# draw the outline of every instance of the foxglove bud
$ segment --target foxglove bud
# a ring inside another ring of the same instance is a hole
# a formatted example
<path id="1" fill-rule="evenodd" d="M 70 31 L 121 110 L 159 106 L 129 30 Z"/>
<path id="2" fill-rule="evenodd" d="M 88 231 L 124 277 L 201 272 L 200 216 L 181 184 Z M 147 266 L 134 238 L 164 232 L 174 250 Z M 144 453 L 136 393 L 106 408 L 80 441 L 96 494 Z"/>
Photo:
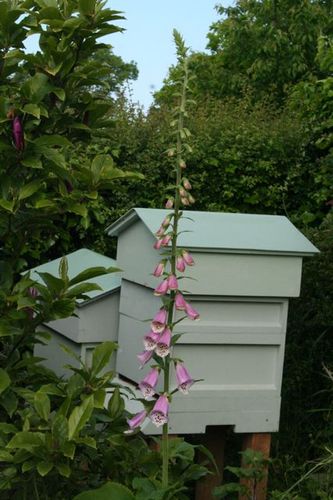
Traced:
<path id="1" fill-rule="evenodd" d="M 162 226 L 156 231 L 155 235 L 159 237 L 160 237 L 164 236 L 165 230 L 166 229 Z"/>
<path id="2" fill-rule="evenodd" d="M 183 169 L 187 168 L 186 167 L 186 164 L 184 160 L 180 160 L 179 163 L 179 167 Z"/>
<path id="3" fill-rule="evenodd" d="M 159 334 L 163 332 L 165 328 L 167 320 L 167 311 L 165 308 L 161 308 L 156 314 L 153 319 L 151 323 L 151 329 L 154 333 L 158 333 Z"/>
<path id="4" fill-rule="evenodd" d="M 146 410 L 144 410 L 140 412 L 132 417 L 131 419 L 127 419 L 127 422 L 129 426 L 130 430 L 133 430 L 141 425 L 147 416 L 147 414 Z"/>
<path id="5" fill-rule="evenodd" d="M 157 384 L 159 375 L 159 369 L 157 368 L 153 368 L 139 384 L 139 388 L 141 391 L 145 399 L 147 399 L 155 394 L 155 388 Z"/>
<path id="6" fill-rule="evenodd" d="M 190 194 L 188 194 L 188 200 L 190 204 L 194 204 L 195 202 L 195 201 L 194 197 Z"/>
<path id="7" fill-rule="evenodd" d="M 200 318 L 200 316 L 198 312 L 188 303 L 186 303 L 186 305 L 185 310 L 188 317 L 192 320 L 196 320 Z"/>
<path id="8" fill-rule="evenodd" d="M 150 360 L 153 355 L 153 352 L 155 351 L 151 350 L 149 351 L 145 350 L 137 355 L 137 358 L 140 364 L 140 369 Z"/>
<path id="9" fill-rule="evenodd" d="M 182 187 L 179 189 L 180 197 L 182 198 L 186 198 L 188 195 L 187 191 Z"/>
<path id="10" fill-rule="evenodd" d="M 181 203 L 185 206 L 189 206 L 190 204 L 189 200 L 187 199 L 189 198 L 186 198 L 182 197 L 181 199 Z"/>
<path id="11" fill-rule="evenodd" d="M 171 216 L 169 215 L 170 216 L 166 216 L 164 220 L 162 222 L 161 226 L 166 229 L 169 227 L 171 220 Z"/>
<path id="12" fill-rule="evenodd" d="M 153 274 L 155 277 L 159 277 L 163 275 L 165 267 L 165 260 L 163 260 L 157 265 L 153 273 Z"/>
<path id="13" fill-rule="evenodd" d="M 185 311 L 186 309 L 186 304 L 187 304 L 182 294 L 181 293 L 177 293 L 175 299 L 175 306 L 177 310 Z"/>
<path id="14" fill-rule="evenodd" d="M 185 261 L 182 256 L 177 256 L 176 263 L 176 267 L 178 271 L 183 272 L 185 271 Z"/>
<path id="15" fill-rule="evenodd" d="M 161 238 L 159 239 L 154 243 L 153 248 L 159 250 L 162 246 L 162 241 L 163 241 Z"/>
<path id="16" fill-rule="evenodd" d="M 167 293 L 169 289 L 168 278 L 166 279 L 158 285 L 154 291 L 154 295 L 158 296 L 163 295 L 164 295 Z"/>
<path id="17" fill-rule="evenodd" d="M 194 265 L 194 261 L 192 257 L 188 251 L 184 250 L 182 252 L 182 256 L 185 262 L 188 266 L 192 266 Z"/>
<path id="18" fill-rule="evenodd" d="M 172 209 L 173 207 L 174 202 L 173 198 L 169 198 L 166 203 L 165 206 L 166 209 Z"/>
<path id="19" fill-rule="evenodd" d="M 175 368 L 177 381 L 178 383 L 178 389 L 184 394 L 188 394 L 189 388 L 193 385 L 194 381 L 191 377 L 188 371 L 183 363 L 181 363 L 177 362 Z"/>
<path id="20" fill-rule="evenodd" d="M 171 240 L 172 238 L 172 236 L 171 235 L 167 235 L 163 237 L 162 241 L 161 246 L 167 246 Z"/>
<path id="21" fill-rule="evenodd" d="M 184 188 L 187 190 L 191 190 L 192 188 L 192 187 L 188 179 L 186 178 L 184 178 L 183 181 Z"/>
<path id="22" fill-rule="evenodd" d="M 168 286 L 170 290 L 178 290 L 178 282 L 176 276 L 171 274 L 167 279 L 168 281 Z"/>

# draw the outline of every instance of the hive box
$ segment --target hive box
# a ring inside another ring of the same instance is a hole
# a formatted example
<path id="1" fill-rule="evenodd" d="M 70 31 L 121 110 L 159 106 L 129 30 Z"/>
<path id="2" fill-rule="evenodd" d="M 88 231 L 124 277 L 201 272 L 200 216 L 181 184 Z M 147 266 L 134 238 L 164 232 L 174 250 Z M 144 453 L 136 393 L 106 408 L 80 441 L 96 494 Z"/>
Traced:
<path id="1" fill-rule="evenodd" d="M 317 254 L 317 249 L 283 216 L 216 213 L 186 211 L 186 218 L 181 219 L 178 246 L 190 250 L 196 265 L 187 269 L 186 274 L 190 279 L 181 280 L 181 287 L 189 291 L 187 297 L 202 316 L 198 323 L 187 319 L 177 325 L 176 332 L 183 333 L 174 350 L 174 356 L 183 359 L 194 379 L 204 379 L 193 386 L 188 396 L 176 394 L 173 398 L 170 417 L 170 433 L 203 433 L 207 425 L 232 425 L 236 432 L 270 432 L 279 430 L 280 399 L 288 305 L 288 297 L 299 297 L 303 256 Z M 149 367 L 139 371 L 135 355 L 143 349 L 142 338 L 149 329 L 149 321 L 161 305 L 161 301 L 151 293 L 160 281 L 151 274 L 161 257 L 153 247 L 156 238 L 154 234 L 169 211 L 152 209 L 133 209 L 108 228 L 109 236 L 118 236 L 117 263 L 124 272 L 121 290 L 117 362 L 116 368 L 119 375 L 136 383 L 142 379 Z M 151 423 L 144 430 L 148 433 L 160 433 Z"/>
<path id="2" fill-rule="evenodd" d="M 45 358 L 44 365 L 53 370 L 59 375 L 68 375 L 69 371 L 63 367 L 69 363 L 77 367 L 78 363 L 60 348 L 60 344 L 67 346 L 85 362 L 89 363 L 92 351 L 95 346 L 104 341 L 116 341 L 118 332 L 119 300 L 121 279 L 118 272 L 86 280 L 97 284 L 103 289 L 87 292 L 88 300 L 78 301 L 75 310 L 75 316 L 50 322 L 43 326 L 43 330 L 51 333 L 51 339 L 45 346 L 36 344 L 34 354 Z M 81 249 L 66 256 L 68 261 L 69 277 L 71 278 L 90 267 L 117 267 L 115 261 L 110 258 L 86 249 Z M 59 258 L 30 270 L 32 279 L 41 280 L 37 272 L 48 272 L 58 277 Z M 114 369 L 115 359 L 114 357 L 107 369 Z"/>

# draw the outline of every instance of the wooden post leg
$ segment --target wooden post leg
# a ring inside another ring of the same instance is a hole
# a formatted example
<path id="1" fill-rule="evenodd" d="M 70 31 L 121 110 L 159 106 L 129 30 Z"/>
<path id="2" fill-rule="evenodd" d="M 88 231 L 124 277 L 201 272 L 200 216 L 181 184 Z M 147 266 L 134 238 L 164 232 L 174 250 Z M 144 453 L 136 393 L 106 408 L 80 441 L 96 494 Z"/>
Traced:
<path id="1" fill-rule="evenodd" d="M 215 468 L 210 468 L 215 475 L 208 475 L 196 482 L 195 500 L 212 500 L 216 497 L 213 497 L 212 492 L 216 486 L 220 485 L 223 477 L 224 458 L 225 436 L 225 427 L 221 426 L 210 426 L 212 427 L 207 427 L 202 444 L 212 453 L 216 462 L 220 474 L 216 474 Z M 206 456 L 200 453 L 199 461 L 202 462 L 208 459 Z"/>
<path id="2" fill-rule="evenodd" d="M 247 449 L 252 449 L 256 451 L 260 451 L 264 457 L 268 459 L 270 455 L 271 435 L 270 433 L 252 433 L 250 434 L 245 434 L 243 441 L 243 452 Z M 257 484 L 255 490 L 255 500 L 266 500 L 267 496 L 268 468 L 266 469 L 264 479 Z M 246 485 L 252 493 L 254 486 L 252 479 L 241 479 L 240 483 Z M 240 495 L 238 500 L 247 500 L 247 496 Z M 242 462 L 242 468 L 244 465 Z"/>

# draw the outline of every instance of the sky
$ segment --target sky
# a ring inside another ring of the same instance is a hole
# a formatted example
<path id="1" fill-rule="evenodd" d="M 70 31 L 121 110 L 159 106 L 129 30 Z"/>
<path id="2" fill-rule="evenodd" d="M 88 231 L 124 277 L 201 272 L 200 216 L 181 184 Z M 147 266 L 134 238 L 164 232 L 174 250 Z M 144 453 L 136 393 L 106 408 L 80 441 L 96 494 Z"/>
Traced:
<path id="1" fill-rule="evenodd" d="M 218 4 L 225 6 L 232 5 L 233 1 L 227 0 L 113 0 L 109 0 L 108 5 L 111 9 L 123 11 L 127 21 L 117 23 L 127 30 L 123 33 L 112 34 L 107 41 L 113 46 L 114 53 L 122 57 L 125 62 L 136 61 L 139 71 L 138 81 L 131 83 L 131 99 L 135 102 L 139 102 L 146 110 L 152 102 L 152 92 L 162 86 L 163 80 L 167 75 L 169 67 L 176 62 L 175 50 L 172 35 L 174 27 L 181 33 L 185 40 L 186 45 L 194 51 L 204 51 L 207 44 L 207 35 L 210 25 L 219 18 L 214 7 Z"/>

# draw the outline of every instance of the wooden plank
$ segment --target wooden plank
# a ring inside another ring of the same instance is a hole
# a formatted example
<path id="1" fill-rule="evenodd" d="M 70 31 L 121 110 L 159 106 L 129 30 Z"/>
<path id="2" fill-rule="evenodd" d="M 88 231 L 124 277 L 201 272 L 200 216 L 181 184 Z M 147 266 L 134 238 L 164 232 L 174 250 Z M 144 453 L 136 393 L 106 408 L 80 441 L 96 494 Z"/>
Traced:
<path id="1" fill-rule="evenodd" d="M 251 449 L 257 451 L 259 451 L 263 454 L 264 458 L 268 459 L 270 455 L 271 437 L 271 433 L 253 433 L 249 434 L 245 434 L 243 440 L 243 452 L 247 449 Z M 267 496 L 268 468 L 265 468 L 265 477 L 258 483 L 256 485 L 252 479 L 241 479 L 240 483 L 248 487 L 251 492 L 256 500 L 266 500 Z M 240 495 L 238 500 L 247 500 L 248 496 Z M 246 467 L 244 463 L 242 463 L 242 467 Z"/>
<path id="2" fill-rule="evenodd" d="M 226 426 L 212 426 L 207 428 L 202 440 L 202 444 L 211 452 L 214 457 L 219 473 L 218 475 L 212 465 L 210 468 L 214 475 L 208 475 L 196 482 L 195 500 L 212 500 L 217 497 L 213 497 L 212 493 L 215 487 L 220 485 L 223 478 L 224 458 L 224 454 L 226 431 Z M 207 457 L 203 454 L 200 454 L 199 459 L 200 463 L 207 461 Z"/>

